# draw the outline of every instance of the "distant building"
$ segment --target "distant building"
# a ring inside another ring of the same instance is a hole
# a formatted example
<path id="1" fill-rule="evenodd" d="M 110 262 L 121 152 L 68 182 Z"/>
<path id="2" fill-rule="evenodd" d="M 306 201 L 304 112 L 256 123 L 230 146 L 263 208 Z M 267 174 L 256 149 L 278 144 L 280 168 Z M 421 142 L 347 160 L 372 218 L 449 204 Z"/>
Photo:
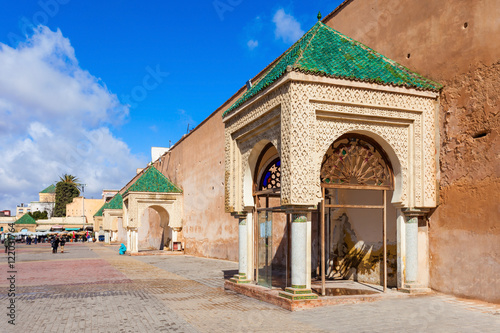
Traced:
<path id="1" fill-rule="evenodd" d="M 103 199 L 86 199 L 83 197 L 75 197 L 72 202 L 66 205 L 66 217 L 83 217 L 84 214 L 86 223 L 93 223 L 93 216 L 106 201 Z M 85 210 L 85 214 L 81 213 L 83 208 Z"/>
<path id="2" fill-rule="evenodd" d="M 22 205 L 17 209 L 16 214 L 17 218 L 21 218 L 23 214 L 30 212 L 34 212 L 38 211 L 42 212 L 46 211 L 49 218 L 52 216 L 55 205 L 55 195 L 56 187 L 52 184 L 40 192 L 39 193 L 39 201 L 32 201 L 27 207 Z"/>
<path id="3" fill-rule="evenodd" d="M 11 215 L 11 211 L 9 210 L 2 210 L 4 211 L 0 211 L 0 217 L 10 217 Z"/>
<path id="4" fill-rule="evenodd" d="M 28 213 L 31 212 L 31 207 L 28 205 L 25 206 L 24 203 L 22 203 L 16 207 L 16 218 L 20 219 L 23 215 Z"/>
<path id="5" fill-rule="evenodd" d="M 102 199 L 106 200 L 104 201 L 107 202 L 108 202 L 120 191 L 116 190 L 102 190 Z"/>
<path id="6" fill-rule="evenodd" d="M 151 161 L 154 162 L 160 158 L 163 155 L 169 151 L 169 148 L 163 147 L 151 147 Z"/>

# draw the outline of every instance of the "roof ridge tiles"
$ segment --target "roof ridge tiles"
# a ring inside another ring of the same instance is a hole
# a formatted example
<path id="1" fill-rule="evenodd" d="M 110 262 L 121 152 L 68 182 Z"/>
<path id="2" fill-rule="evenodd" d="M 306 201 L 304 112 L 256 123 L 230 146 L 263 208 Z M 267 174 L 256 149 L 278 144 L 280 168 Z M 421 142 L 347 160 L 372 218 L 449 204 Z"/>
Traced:
<path id="1" fill-rule="evenodd" d="M 440 91 L 442 85 L 424 77 L 367 46 L 318 21 L 314 26 L 310 29 L 296 42 L 274 61 L 268 70 L 262 75 L 260 79 L 223 113 L 224 117 L 274 83 L 285 73 L 287 67 L 291 66 L 293 70 L 318 75 L 348 80 L 370 82 L 382 85 L 389 85 L 423 90 Z"/>
<path id="2" fill-rule="evenodd" d="M 169 193 L 182 193 L 182 190 L 174 184 L 153 165 L 150 165 L 143 173 L 132 185 L 130 185 L 123 195 L 124 195 L 130 192 L 146 192 Z"/>

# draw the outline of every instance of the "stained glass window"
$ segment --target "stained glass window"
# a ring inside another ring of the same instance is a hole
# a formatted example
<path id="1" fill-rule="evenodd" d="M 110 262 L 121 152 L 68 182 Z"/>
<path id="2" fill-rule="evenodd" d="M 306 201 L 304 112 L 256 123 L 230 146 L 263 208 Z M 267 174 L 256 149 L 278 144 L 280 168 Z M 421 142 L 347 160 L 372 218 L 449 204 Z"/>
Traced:
<path id="1" fill-rule="evenodd" d="M 358 137 L 353 136 L 339 140 L 331 145 L 324 157 L 321 170 L 321 183 L 360 185 L 391 185 L 392 181 L 392 173 L 387 161 L 382 151 L 373 144 Z"/>
<path id="2" fill-rule="evenodd" d="M 268 165 L 268 166 L 265 170 L 261 179 L 260 186 L 260 190 L 271 189 L 276 188 L 280 188 L 280 174 L 281 176 L 280 168 L 280 164 L 281 164 L 279 159 L 276 159 Z"/>

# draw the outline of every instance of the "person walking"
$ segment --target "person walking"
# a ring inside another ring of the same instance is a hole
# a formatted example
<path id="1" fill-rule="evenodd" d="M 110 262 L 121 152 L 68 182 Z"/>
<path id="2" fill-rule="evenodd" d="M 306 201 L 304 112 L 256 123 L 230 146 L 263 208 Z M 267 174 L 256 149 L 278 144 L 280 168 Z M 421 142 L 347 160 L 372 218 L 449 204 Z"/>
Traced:
<path id="1" fill-rule="evenodd" d="M 64 248 L 65 242 L 66 242 L 64 237 L 62 238 L 61 239 L 60 243 L 61 249 L 61 253 L 64 253 Z"/>
<path id="2" fill-rule="evenodd" d="M 54 239 L 52 241 L 51 246 L 52 244 L 53 253 L 57 253 L 57 249 L 59 245 L 59 241 L 60 242 L 58 237 L 54 237 Z"/>
<path id="3" fill-rule="evenodd" d="M 7 234 L 4 241 L 5 251 L 6 254 L 8 251 L 8 249 L 10 245 L 9 242 L 10 244 L 10 238 L 8 234 Z"/>

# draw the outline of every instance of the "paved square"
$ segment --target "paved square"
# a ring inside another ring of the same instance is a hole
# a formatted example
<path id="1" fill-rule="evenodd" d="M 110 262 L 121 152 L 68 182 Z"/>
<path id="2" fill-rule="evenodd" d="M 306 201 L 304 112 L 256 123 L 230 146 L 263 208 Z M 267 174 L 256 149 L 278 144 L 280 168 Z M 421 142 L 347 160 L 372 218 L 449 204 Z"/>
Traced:
<path id="1" fill-rule="evenodd" d="M 68 243 L 64 253 L 52 254 L 47 244 L 39 244 L 30 246 L 18 244 L 16 250 L 16 326 L 8 325 L 7 308 L 9 303 L 7 273 L 7 256 L 2 253 L 0 268 L 1 284 L 0 301 L 5 312 L 0 323 L 0 332 L 264 332 L 500 332 L 500 307 L 476 302 L 469 302 L 442 295 L 396 299 L 386 299 L 370 303 L 351 305 L 339 305 L 293 312 L 289 312 L 278 307 L 227 291 L 223 291 L 223 280 L 236 272 L 238 263 L 187 256 L 148 256 L 134 257 L 118 255 L 118 247 L 99 244 L 78 244 Z"/>

